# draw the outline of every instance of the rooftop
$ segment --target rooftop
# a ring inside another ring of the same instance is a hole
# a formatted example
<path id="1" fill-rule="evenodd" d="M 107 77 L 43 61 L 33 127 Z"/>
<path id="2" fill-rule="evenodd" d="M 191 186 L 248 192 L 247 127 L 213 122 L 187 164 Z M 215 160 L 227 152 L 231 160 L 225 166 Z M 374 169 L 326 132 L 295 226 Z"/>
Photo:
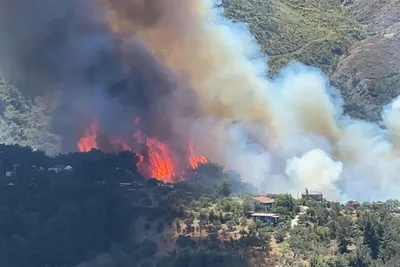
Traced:
<path id="1" fill-rule="evenodd" d="M 263 203 L 274 203 L 274 199 L 270 198 L 266 196 L 256 196 L 258 197 L 255 197 L 252 199 Z"/>
<path id="2" fill-rule="evenodd" d="M 254 213 L 250 215 L 253 217 L 270 217 L 279 218 L 279 214 L 273 213 Z"/>
<path id="3" fill-rule="evenodd" d="M 71 166 L 69 165 L 64 165 L 58 164 L 60 165 L 54 165 L 49 168 L 52 169 L 60 169 L 71 168 Z"/>
<path id="4" fill-rule="evenodd" d="M 308 195 L 323 195 L 323 193 L 322 192 L 314 191 L 310 191 L 309 190 Z M 307 195 L 307 193 L 302 193 L 302 195 Z"/>

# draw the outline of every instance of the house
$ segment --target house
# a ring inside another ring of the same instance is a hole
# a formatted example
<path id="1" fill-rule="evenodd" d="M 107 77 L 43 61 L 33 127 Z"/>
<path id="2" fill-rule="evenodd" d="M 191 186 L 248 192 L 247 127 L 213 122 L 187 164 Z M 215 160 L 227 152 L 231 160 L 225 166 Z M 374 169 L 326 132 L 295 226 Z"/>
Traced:
<path id="1" fill-rule="evenodd" d="M 251 218 L 252 217 L 254 221 L 257 220 L 259 220 L 263 222 L 269 222 L 275 224 L 279 223 L 280 219 L 279 215 L 275 213 L 255 213 L 251 214 Z"/>
<path id="2" fill-rule="evenodd" d="M 355 209 L 359 207 L 360 205 L 361 204 L 357 201 L 348 201 L 346 204 L 346 205 L 354 208 Z"/>
<path id="3" fill-rule="evenodd" d="M 120 183 L 120 187 L 130 187 L 133 185 L 130 183 L 120 182 L 119 185 Z"/>
<path id="4" fill-rule="evenodd" d="M 138 188 L 143 188 L 144 186 L 144 184 L 139 182 L 134 181 L 132 184 L 133 188 L 140 189 Z"/>
<path id="5" fill-rule="evenodd" d="M 16 172 L 14 171 L 6 171 L 5 174 L 7 177 L 11 177 L 16 175 Z"/>
<path id="6" fill-rule="evenodd" d="M 170 184 L 159 183 L 158 182 L 157 187 L 168 187 L 172 189 L 173 187 L 174 189 L 174 185 Z"/>
<path id="7" fill-rule="evenodd" d="M 322 202 L 323 200 L 323 194 L 320 192 L 315 191 L 312 191 L 308 192 L 302 193 L 302 199 L 308 200 L 309 199 L 316 200 L 314 201 Z"/>
<path id="8" fill-rule="evenodd" d="M 251 211 L 263 210 L 264 211 L 269 211 L 273 210 L 275 200 L 266 196 L 257 196 L 246 201 L 247 205 Z"/>
<path id="9" fill-rule="evenodd" d="M 63 171 L 71 171 L 73 170 L 72 166 L 68 165 L 55 165 L 53 166 L 49 168 L 48 167 L 48 171 L 53 171 L 57 173 Z"/>
<path id="10" fill-rule="evenodd" d="M 140 183 L 136 182 L 120 182 L 120 187 L 124 188 L 133 189 L 138 189 L 144 187 L 144 185 Z"/>
<path id="11" fill-rule="evenodd" d="M 396 207 L 396 208 L 391 209 L 391 212 L 396 214 L 400 214 L 400 207 Z"/>

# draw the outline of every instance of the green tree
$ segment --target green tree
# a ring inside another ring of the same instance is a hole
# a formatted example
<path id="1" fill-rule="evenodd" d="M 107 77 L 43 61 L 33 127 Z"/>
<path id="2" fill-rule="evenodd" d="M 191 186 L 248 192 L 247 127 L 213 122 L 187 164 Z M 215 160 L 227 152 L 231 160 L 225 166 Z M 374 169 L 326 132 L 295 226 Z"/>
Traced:
<path id="1" fill-rule="evenodd" d="M 212 222 L 215 220 L 215 214 L 214 209 L 211 209 L 209 213 L 209 221 Z"/>
<path id="2" fill-rule="evenodd" d="M 350 245 L 351 241 L 350 239 L 351 235 L 352 221 L 347 217 L 339 217 L 336 224 L 334 225 L 337 227 L 332 227 L 333 229 L 336 233 L 335 234 L 337 238 L 337 240 L 339 252 L 343 254 L 343 253 L 347 252 L 347 246 Z"/>
<path id="3" fill-rule="evenodd" d="M 320 257 L 313 257 L 310 261 L 310 267 L 348 267 L 349 265 L 348 261 L 343 257 L 337 257 L 333 256 L 325 257 L 318 256 Z"/>
<path id="4" fill-rule="evenodd" d="M 218 185 L 217 190 L 217 194 L 220 196 L 226 197 L 230 195 L 231 192 L 232 182 L 227 179 L 224 179 L 221 184 Z"/>
<path id="5" fill-rule="evenodd" d="M 287 233 L 283 230 L 281 229 L 277 231 L 276 231 L 274 235 L 275 239 L 277 243 L 281 243 L 285 240 L 286 234 Z"/>
<path id="6" fill-rule="evenodd" d="M 366 213 L 363 218 L 363 236 L 364 244 L 365 244 L 369 247 L 372 259 L 376 260 L 378 258 L 379 254 L 379 250 L 381 243 L 383 235 L 382 226 L 378 220 L 378 218 L 377 214 L 373 214 L 370 212 L 366 212 Z"/>

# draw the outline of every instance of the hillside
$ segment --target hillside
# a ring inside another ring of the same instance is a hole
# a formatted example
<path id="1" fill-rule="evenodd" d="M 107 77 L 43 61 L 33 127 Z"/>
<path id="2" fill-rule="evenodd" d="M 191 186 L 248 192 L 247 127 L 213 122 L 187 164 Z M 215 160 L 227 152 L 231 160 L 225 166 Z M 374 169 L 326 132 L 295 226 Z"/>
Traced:
<path id="1" fill-rule="evenodd" d="M 349 54 L 340 61 L 336 70 L 332 78 L 340 87 L 348 105 L 351 114 L 362 114 L 365 118 L 376 120 L 380 118 L 381 107 L 389 102 L 400 94 L 400 76 L 399 72 L 400 64 L 400 57 L 398 52 L 400 48 L 400 18 L 399 14 L 400 10 L 400 1 L 396 0 L 389 1 L 354 1 L 348 7 L 352 16 L 356 18 L 359 23 L 371 29 L 372 33 L 363 40 L 355 44 L 349 52 Z"/>
<path id="2" fill-rule="evenodd" d="M 400 223 L 399 210 L 400 202 L 396 200 L 374 203 L 360 203 L 352 201 L 346 203 L 330 202 L 308 191 L 298 199 L 284 193 L 257 197 L 249 193 L 235 191 L 236 180 L 214 164 L 203 164 L 184 181 L 173 185 L 165 184 L 154 179 L 146 180 L 138 173 L 135 165 L 138 159 L 133 153 L 106 154 L 96 150 L 86 153 L 76 153 L 49 158 L 44 153 L 16 146 L 0 145 L 0 152 L 3 156 L 0 162 L 0 261 L 1 267 L 125 267 L 129 266 L 144 267 L 311 267 L 391 267 L 400 265 Z M 211 187 L 206 182 L 211 179 L 218 183 Z"/>
<path id="3" fill-rule="evenodd" d="M 25 97 L 21 92 L 0 76 L 0 143 L 12 145 L 17 144 L 22 146 L 26 146 L 45 151 L 49 154 L 54 154 L 58 153 L 59 139 L 57 136 L 51 133 L 49 122 L 49 112 L 45 110 L 38 99 L 34 100 Z"/>
<path id="4" fill-rule="evenodd" d="M 294 59 L 309 65 L 316 66 L 322 69 L 327 73 L 331 73 L 335 69 L 340 56 L 346 54 L 353 43 L 362 39 L 364 30 L 355 20 L 350 17 L 347 10 L 342 8 L 335 0 L 274 0 L 270 1 L 248 0 L 224 0 L 225 15 L 232 20 L 248 23 L 250 30 L 261 46 L 262 50 L 269 55 L 270 75 Z"/>
<path id="5" fill-rule="evenodd" d="M 354 117 L 370 120 L 379 120 L 382 106 L 388 103 L 400 93 L 400 80 L 398 71 L 400 63 L 400 58 L 397 54 L 399 41 L 400 4 L 398 0 L 383 1 L 337 0 L 273 0 L 269 1 L 247 0 L 224 0 L 225 15 L 235 21 L 246 22 L 262 48 L 270 57 L 270 75 L 293 59 L 297 60 L 303 63 L 321 68 L 329 76 L 334 85 L 339 88 L 345 101 L 345 110 Z"/>

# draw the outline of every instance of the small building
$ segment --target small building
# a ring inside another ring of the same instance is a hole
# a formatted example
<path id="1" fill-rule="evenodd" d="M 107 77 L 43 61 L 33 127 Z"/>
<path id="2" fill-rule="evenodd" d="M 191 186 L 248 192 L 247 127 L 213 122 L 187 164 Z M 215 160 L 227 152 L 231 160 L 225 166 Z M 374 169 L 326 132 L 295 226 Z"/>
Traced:
<path id="1" fill-rule="evenodd" d="M 312 191 L 308 192 L 302 193 L 302 199 L 308 200 L 306 199 L 311 199 L 315 201 L 322 202 L 323 200 L 323 194 L 320 192 L 314 191 Z"/>
<path id="2" fill-rule="evenodd" d="M 173 184 L 169 184 L 159 183 L 158 182 L 157 187 L 167 187 L 172 189 L 173 187 L 174 189 L 174 185 Z"/>
<path id="3" fill-rule="evenodd" d="M 346 205 L 351 207 L 355 209 L 359 207 L 360 205 L 361 204 L 357 201 L 348 201 L 346 204 Z"/>
<path id="4" fill-rule="evenodd" d="M 136 182 L 121 182 L 119 183 L 121 188 L 134 189 L 138 189 L 144 187 L 144 185 L 140 183 Z"/>
<path id="5" fill-rule="evenodd" d="M 396 214 L 400 214 L 400 207 L 396 207 L 396 208 L 391 209 L 391 212 Z"/>
<path id="6" fill-rule="evenodd" d="M 53 171 L 57 173 L 64 171 L 71 171 L 73 170 L 72 166 L 68 165 L 55 165 L 53 166 L 49 168 L 48 167 L 48 171 Z"/>
<path id="7" fill-rule="evenodd" d="M 5 173 L 6 177 L 11 177 L 16 175 L 16 172 L 14 171 L 6 171 Z"/>
<path id="8" fill-rule="evenodd" d="M 251 214 L 251 216 L 254 221 L 257 220 L 259 220 L 263 222 L 269 222 L 275 224 L 279 223 L 280 219 L 279 214 L 273 213 L 255 213 Z"/>
<path id="9" fill-rule="evenodd" d="M 257 196 L 246 201 L 248 206 L 250 210 L 255 211 L 257 211 L 257 205 L 261 211 L 272 211 L 274 206 L 274 199 L 271 198 L 266 196 Z"/>

